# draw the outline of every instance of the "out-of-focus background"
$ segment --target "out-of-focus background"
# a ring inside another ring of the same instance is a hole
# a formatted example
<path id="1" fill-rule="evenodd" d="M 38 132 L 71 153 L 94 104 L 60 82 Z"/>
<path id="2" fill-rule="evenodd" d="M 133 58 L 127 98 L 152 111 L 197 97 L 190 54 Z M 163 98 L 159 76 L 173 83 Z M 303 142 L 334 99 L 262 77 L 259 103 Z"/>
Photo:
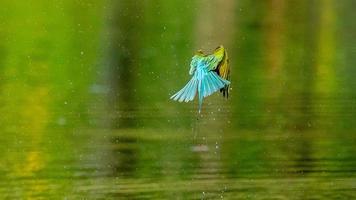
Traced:
<path id="1" fill-rule="evenodd" d="M 356 23 L 355 0 L 266 0 L 262 1 L 236 0 L 155 1 L 111 0 L 49 0 L 24 1 L 0 0 L 0 199 L 9 199 L 242 199 L 356 199 Z M 226 46 L 230 59 L 232 88 L 228 101 L 218 93 L 204 100 L 202 115 L 197 115 L 197 102 L 179 103 L 169 100 L 170 95 L 180 89 L 190 78 L 188 74 L 190 59 L 198 48 L 210 53 L 219 44 Z"/>

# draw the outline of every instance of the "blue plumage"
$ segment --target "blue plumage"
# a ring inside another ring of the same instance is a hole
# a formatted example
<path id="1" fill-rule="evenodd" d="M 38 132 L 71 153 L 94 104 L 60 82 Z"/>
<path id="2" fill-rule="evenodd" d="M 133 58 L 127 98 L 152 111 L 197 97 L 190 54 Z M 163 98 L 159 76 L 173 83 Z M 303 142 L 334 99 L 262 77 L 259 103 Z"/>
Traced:
<path id="1" fill-rule="evenodd" d="M 186 102 L 193 100 L 198 91 L 199 105 L 199 112 L 201 111 L 202 103 L 204 98 L 219 90 L 223 90 L 229 86 L 231 82 L 227 80 L 218 75 L 219 71 L 217 70 L 219 65 L 222 61 L 224 57 L 225 51 L 223 56 L 219 56 L 217 50 L 221 50 L 218 48 L 216 51 L 217 53 L 210 55 L 205 55 L 201 53 L 195 55 L 192 59 L 191 65 L 189 73 L 192 77 L 190 81 L 179 91 L 170 98 L 172 99 L 181 102 L 185 101 Z"/>

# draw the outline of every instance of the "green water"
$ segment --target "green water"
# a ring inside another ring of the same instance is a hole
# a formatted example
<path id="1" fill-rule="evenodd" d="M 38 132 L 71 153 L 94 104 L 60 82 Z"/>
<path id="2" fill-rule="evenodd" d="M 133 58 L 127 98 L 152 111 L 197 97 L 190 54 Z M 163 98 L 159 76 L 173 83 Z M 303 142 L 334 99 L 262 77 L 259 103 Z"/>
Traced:
<path id="1" fill-rule="evenodd" d="M 355 5 L 352 0 L 333 1 L 281 0 L 253 1 L 246 0 L 206 1 L 165 1 L 93 0 L 19 1 L 1 0 L 0 8 L 0 199 L 356 199 L 356 189 L 356 67 L 355 46 L 356 42 Z M 228 101 L 217 94 L 205 99 L 201 115 L 197 114 L 197 102 L 184 104 L 170 101 L 169 97 L 187 82 L 190 59 L 196 49 L 210 50 L 222 43 L 230 55 L 232 87 Z"/>

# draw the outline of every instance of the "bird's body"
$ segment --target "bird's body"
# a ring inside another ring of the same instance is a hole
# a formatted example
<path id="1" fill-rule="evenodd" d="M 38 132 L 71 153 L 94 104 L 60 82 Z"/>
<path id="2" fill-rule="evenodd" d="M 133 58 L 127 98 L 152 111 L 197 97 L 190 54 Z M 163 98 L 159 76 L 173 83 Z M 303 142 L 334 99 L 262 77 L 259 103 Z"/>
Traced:
<path id="1" fill-rule="evenodd" d="M 171 97 L 171 99 L 181 102 L 185 101 L 186 102 L 193 100 L 198 91 L 199 103 L 199 112 L 200 112 L 204 96 L 206 97 L 219 90 L 223 93 L 224 96 L 228 97 L 228 88 L 230 84 L 229 77 L 230 79 L 230 70 L 228 64 L 228 57 L 224 47 L 220 46 L 214 51 L 214 53 L 209 55 L 205 55 L 202 51 L 198 51 L 193 57 L 190 66 L 189 74 L 193 76 L 191 79 L 185 86 L 185 87 Z"/>

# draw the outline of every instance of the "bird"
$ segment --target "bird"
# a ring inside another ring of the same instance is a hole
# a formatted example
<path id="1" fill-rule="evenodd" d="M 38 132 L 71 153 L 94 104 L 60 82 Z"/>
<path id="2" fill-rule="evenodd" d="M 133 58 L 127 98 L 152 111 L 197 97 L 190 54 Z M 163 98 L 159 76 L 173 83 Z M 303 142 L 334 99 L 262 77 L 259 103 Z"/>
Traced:
<path id="1" fill-rule="evenodd" d="M 188 83 L 180 90 L 169 98 L 173 100 L 181 102 L 188 102 L 193 100 L 198 92 L 199 112 L 201 112 L 202 104 L 204 98 L 214 93 L 215 92 L 220 91 L 224 97 L 228 98 L 229 94 L 230 78 L 230 71 L 228 55 L 224 47 L 221 45 L 216 48 L 212 54 L 205 54 L 202 50 L 198 50 L 192 58 L 190 65 L 189 75 L 193 76 Z"/>

